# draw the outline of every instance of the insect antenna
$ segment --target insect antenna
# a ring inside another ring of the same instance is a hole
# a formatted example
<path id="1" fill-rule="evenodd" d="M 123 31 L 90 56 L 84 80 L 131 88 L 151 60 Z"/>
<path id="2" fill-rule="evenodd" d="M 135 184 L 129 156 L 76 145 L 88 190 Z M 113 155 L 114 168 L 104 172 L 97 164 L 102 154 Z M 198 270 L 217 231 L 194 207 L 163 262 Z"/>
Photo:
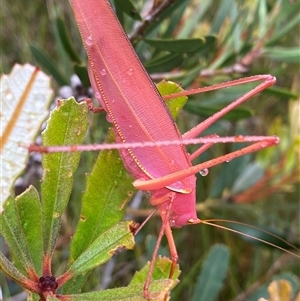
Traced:
<path id="1" fill-rule="evenodd" d="M 275 234 L 257 227 L 255 226 L 236 221 L 223 219 L 209 219 L 205 220 L 201 220 L 200 224 L 204 224 L 229 231 L 238 234 L 242 235 L 242 236 L 250 238 L 268 245 L 287 253 L 296 257 L 300 258 L 300 254 L 295 253 L 286 249 L 275 244 L 265 240 L 243 232 L 238 230 L 233 229 L 216 223 L 228 223 L 245 226 L 252 229 L 258 230 L 263 233 L 267 234 L 275 238 L 284 243 L 299 253 L 300 253 L 300 249 L 298 248 L 281 237 Z"/>

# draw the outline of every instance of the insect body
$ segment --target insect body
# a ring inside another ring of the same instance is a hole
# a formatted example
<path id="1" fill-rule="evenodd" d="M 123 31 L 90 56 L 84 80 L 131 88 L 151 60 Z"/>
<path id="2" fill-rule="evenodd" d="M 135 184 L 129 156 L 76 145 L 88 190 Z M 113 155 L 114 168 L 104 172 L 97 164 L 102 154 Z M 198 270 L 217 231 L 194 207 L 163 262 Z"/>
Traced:
<path id="1" fill-rule="evenodd" d="M 109 1 L 84 0 L 72 0 L 71 2 L 88 57 L 89 65 L 89 77 L 96 96 L 107 115 L 107 120 L 113 124 L 117 142 L 125 143 L 142 142 L 170 141 L 196 137 L 218 119 L 248 98 L 275 83 L 275 78 L 269 75 L 255 76 L 211 87 L 198 89 L 198 93 L 250 82 L 264 81 L 255 88 L 185 134 L 181 135 L 164 102 L 136 54 L 114 13 Z M 135 148 L 119 149 L 122 159 L 127 169 L 136 180 L 134 184 L 137 188 L 150 191 L 151 196 L 150 200 L 151 204 L 159 209 L 163 222 L 161 232 L 166 234 L 169 244 L 173 263 L 170 274 L 172 276 L 178 257 L 172 234 L 171 227 L 179 227 L 189 224 L 195 224 L 200 223 L 195 210 L 195 194 L 196 180 L 195 173 L 231 159 L 278 143 L 278 137 L 251 138 L 243 137 L 232 141 L 247 141 L 253 143 L 243 149 L 195 166 L 190 162 L 196 155 L 189 155 L 183 145 L 170 145 Z M 147 297 L 155 256 L 159 245 L 158 241 L 145 286 L 145 294 Z M 210 144 L 200 147 L 197 155 L 208 148 Z M 215 137 L 215 141 L 219 143 L 223 139 Z"/>

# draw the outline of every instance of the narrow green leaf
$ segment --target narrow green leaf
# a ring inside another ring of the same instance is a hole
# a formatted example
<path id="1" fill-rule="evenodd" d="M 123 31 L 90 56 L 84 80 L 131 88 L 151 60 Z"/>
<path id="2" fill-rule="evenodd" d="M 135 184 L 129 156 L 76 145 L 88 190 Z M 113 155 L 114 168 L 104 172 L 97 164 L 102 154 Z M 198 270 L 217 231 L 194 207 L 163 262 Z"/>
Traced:
<path id="1" fill-rule="evenodd" d="M 215 15 L 210 34 L 218 34 L 220 30 L 220 29 L 224 22 L 226 18 L 229 14 L 234 5 L 235 5 L 233 0 L 223 0 L 220 5 L 219 4 L 218 10 Z"/>
<path id="2" fill-rule="evenodd" d="M 4 272 L 5 274 L 18 283 L 24 283 L 27 279 L 24 275 L 20 273 L 20 271 L 16 269 L 14 265 L 6 258 L 2 252 L 0 252 L 0 270 Z"/>
<path id="3" fill-rule="evenodd" d="M 164 19 L 168 18 L 173 15 L 173 14 L 177 9 L 183 11 L 188 4 L 191 0 L 176 0 L 171 4 L 173 5 L 170 5 L 152 22 L 151 23 L 145 32 L 145 36 L 149 35 L 152 31 L 153 31 L 161 24 Z"/>
<path id="4" fill-rule="evenodd" d="M 16 205 L 18 214 L 20 221 L 21 226 L 26 238 L 26 241 L 32 261 L 34 265 L 35 270 L 39 276 L 42 274 L 42 268 L 43 248 L 42 241 L 43 243 L 42 234 L 42 220 L 41 205 L 39 196 L 37 190 L 31 185 L 26 191 L 19 196 L 16 197 Z"/>
<path id="5" fill-rule="evenodd" d="M 70 295 L 66 296 L 69 301 L 122 301 L 144 301 L 146 300 L 143 295 L 144 283 L 139 283 L 131 286 L 125 287 L 96 292 L 93 292 L 75 295 Z M 165 280 L 156 280 L 151 283 L 150 288 L 150 300 L 157 301 L 163 301 L 167 293 L 176 285 L 177 281 L 169 279 Z M 56 297 L 48 297 L 46 301 L 57 301 Z"/>
<path id="6" fill-rule="evenodd" d="M 122 11 L 134 20 L 141 21 L 142 21 L 142 19 L 140 15 L 134 6 L 131 2 L 130 0 L 114 0 L 116 6 Z"/>
<path id="7" fill-rule="evenodd" d="M 271 59 L 283 62 L 294 63 L 299 63 L 300 61 L 300 51 L 299 47 L 292 47 L 288 48 L 280 47 L 270 47 L 268 48 L 264 48 L 263 50 L 263 54 L 265 57 L 269 57 Z"/>
<path id="8" fill-rule="evenodd" d="M 144 64 L 145 67 L 149 73 L 160 72 L 166 72 L 178 67 L 181 65 L 184 59 L 182 54 L 176 53 L 172 53 L 165 55 L 154 58 L 148 61 Z"/>
<path id="9" fill-rule="evenodd" d="M 186 53 L 199 51 L 201 48 L 205 43 L 205 39 L 203 38 L 198 38 L 196 39 L 144 39 L 144 42 L 153 47 L 160 50 L 165 51 L 176 53 Z"/>
<path id="10" fill-rule="evenodd" d="M 78 54 L 73 46 L 73 44 L 70 39 L 69 35 L 67 32 L 65 24 L 62 19 L 58 17 L 55 21 L 59 37 L 64 48 L 64 49 L 69 56 L 70 59 L 74 62 L 80 64 L 81 62 L 80 58 Z"/>
<path id="11" fill-rule="evenodd" d="M 201 19 L 206 13 L 208 9 L 211 5 L 213 1 L 209 0 L 207 0 L 201 3 L 194 3 L 195 7 L 193 13 L 190 17 L 185 19 L 185 21 L 182 25 L 182 27 L 179 32 L 177 36 L 177 38 L 185 38 L 189 36 L 195 29 L 195 24 L 199 24 Z"/>
<path id="12" fill-rule="evenodd" d="M 231 192 L 234 195 L 243 191 L 249 188 L 259 181 L 263 176 L 264 175 L 264 171 L 263 166 L 262 166 L 257 162 L 252 162 L 246 166 L 242 173 L 239 174 L 239 177 L 237 177 L 232 187 Z"/>
<path id="13" fill-rule="evenodd" d="M 245 225 L 231 224 L 228 222 L 231 228 L 242 233 L 241 235 L 244 240 L 256 245 L 260 245 L 264 247 L 275 248 L 267 244 L 264 242 L 268 242 L 276 246 L 280 247 L 284 249 L 289 249 L 294 250 L 291 246 L 284 241 L 289 241 L 289 233 L 280 231 L 276 229 L 268 227 L 268 228 L 262 225 L 255 225 L 256 228 Z M 298 242 L 292 242 L 296 248 L 300 246 Z M 246 236 L 242 234 L 248 235 Z"/>
<path id="14" fill-rule="evenodd" d="M 46 154 L 43 158 L 44 178 L 41 186 L 42 204 L 44 220 L 43 227 L 44 251 L 45 255 L 51 256 L 59 230 L 60 224 L 60 218 L 68 202 L 72 188 L 74 173 L 79 163 L 80 153 L 77 152 L 73 153 L 58 153 Z M 88 109 L 85 103 L 77 104 L 73 98 L 66 101 L 60 101 L 55 109 L 52 113 L 46 129 L 43 133 L 43 145 L 73 145 L 82 144 L 88 125 L 87 119 Z"/>
<path id="15" fill-rule="evenodd" d="M 188 102 L 184 108 L 184 109 L 189 112 L 200 116 L 207 117 L 211 116 L 220 110 L 222 108 L 216 106 L 210 107 L 197 104 L 196 105 L 194 101 L 189 103 Z M 241 119 L 250 117 L 253 115 L 251 110 L 246 108 L 239 107 L 227 113 L 222 119 L 233 121 L 236 121 Z"/>
<path id="16" fill-rule="evenodd" d="M 224 278 L 225 278 L 228 269 L 229 261 L 229 249 L 224 245 L 217 244 L 211 248 L 209 253 L 204 263 L 200 274 L 198 277 L 196 285 L 192 299 L 192 301 L 212 301 L 216 298 L 222 287 Z"/>
<path id="17" fill-rule="evenodd" d="M 134 245 L 134 236 L 131 229 L 135 226 L 133 222 L 128 221 L 126 222 L 121 222 L 113 226 L 104 232 L 75 260 L 70 267 L 68 271 L 74 275 L 74 276 L 86 273 L 97 266 L 106 262 L 117 252 L 120 248 L 133 249 Z"/>
<path id="18" fill-rule="evenodd" d="M 295 16 L 286 16 L 286 20 L 288 20 L 288 22 L 277 22 L 280 23 L 276 27 L 275 33 L 273 34 L 267 42 L 266 45 L 267 46 L 275 45 L 278 41 L 278 40 L 291 32 L 294 27 L 298 25 L 299 26 L 300 21 L 300 17 L 299 10 L 299 2 L 294 4 L 289 3 L 288 5 L 290 10 L 292 10 L 291 13 L 296 13 Z M 281 9 L 281 11 L 286 11 L 288 10 Z M 279 21 L 277 17 L 276 19 L 278 21 Z M 296 4 L 298 7 L 295 7 Z"/>
<path id="19" fill-rule="evenodd" d="M 0 233 L 5 240 L 10 250 L 13 255 L 19 262 L 26 272 L 33 271 L 33 265 L 32 261 L 28 247 L 26 243 L 26 237 L 23 231 L 23 229 L 19 218 L 15 200 L 10 197 L 6 202 L 4 206 L 4 212 L 0 216 Z"/>
<path id="20" fill-rule="evenodd" d="M 270 87 L 261 93 L 267 94 L 274 95 L 279 98 L 286 100 L 298 100 L 299 95 L 295 93 L 294 93 L 288 89 L 282 87 L 272 86 L 274 87 Z"/>
<path id="21" fill-rule="evenodd" d="M 89 77 L 88 76 L 87 67 L 84 65 L 75 64 L 73 67 L 74 68 L 74 72 L 77 74 L 80 79 L 82 83 L 85 87 L 89 87 L 90 85 Z"/>
<path id="22" fill-rule="evenodd" d="M 38 64 L 46 71 L 51 74 L 56 81 L 60 86 L 67 85 L 69 84 L 67 79 L 62 75 L 56 67 L 57 64 L 53 61 L 49 55 L 48 55 L 38 47 L 34 45 L 30 45 L 30 49 Z"/>

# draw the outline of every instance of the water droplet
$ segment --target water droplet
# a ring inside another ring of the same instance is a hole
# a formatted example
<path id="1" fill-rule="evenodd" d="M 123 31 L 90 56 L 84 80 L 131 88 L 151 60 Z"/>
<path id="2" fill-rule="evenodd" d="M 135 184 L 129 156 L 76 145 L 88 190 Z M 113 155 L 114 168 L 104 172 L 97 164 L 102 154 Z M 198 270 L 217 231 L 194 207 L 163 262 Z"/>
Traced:
<path id="1" fill-rule="evenodd" d="M 92 36 L 88 36 L 85 41 L 86 45 L 90 46 L 91 45 L 93 44 L 93 40 Z"/>
<path id="2" fill-rule="evenodd" d="M 115 99 L 112 99 L 112 103 L 115 103 Z"/>
<path id="3" fill-rule="evenodd" d="M 228 163 L 233 159 L 231 158 L 229 158 L 225 161 Z"/>
<path id="4" fill-rule="evenodd" d="M 100 74 L 103 76 L 105 76 L 107 72 L 106 73 L 106 68 L 105 70 L 104 68 L 100 70 Z"/>
<path id="5" fill-rule="evenodd" d="M 101 99 L 101 94 L 99 92 L 95 92 L 95 94 L 94 94 L 97 99 Z"/>
<path id="6" fill-rule="evenodd" d="M 202 170 L 198 173 L 202 176 L 203 176 L 203 177 L 208 175 L 209 174 L 209 170 L 206 168 Z"/>
<path id="7" fill-rule="evenodd" d="M 134 70 L 133 68 L 129 68 L 127 71 L 127 74 L 131 76 L 133 74 Z"/>
<path id="8" fill-rule="evenodd" d="M 132 128 L 134 126 L 130 125 L 129 124 L 129 128 Z"/>

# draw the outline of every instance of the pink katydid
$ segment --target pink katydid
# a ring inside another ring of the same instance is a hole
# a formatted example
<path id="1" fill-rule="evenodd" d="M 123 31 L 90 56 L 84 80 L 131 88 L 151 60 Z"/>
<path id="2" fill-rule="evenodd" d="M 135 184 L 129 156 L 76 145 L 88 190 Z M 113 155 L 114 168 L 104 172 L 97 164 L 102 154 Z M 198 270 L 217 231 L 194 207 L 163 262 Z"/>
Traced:
<path id="1" fill-rule="evenodd" d="M 89 60 L 89 77 L 96 97 L 107 114 L 107 118 L 114 126 L 117 141 L 121 145 L 115 145 L 120 151 L 121 156 L 126 167 L 136 180 L 133 184 L 138 189 L 150 191 L 151 196 L 150 201 L 152 205 L 159 209 L 162 220 L 162 226 L 153 256 L 145 286 L 145 296 L 149 297 L 149 288 L 152 272 L 161 238 L 165 234 L 169 243 L 172 260 L 170 275 L 172 277 L 178 258 L 171 227 L 180 227 L 185 225 L 202 223 L 195 213 L 195 201 L 196 173 L 239 156 L 278 144 L 278 137 L 232 137 L 220 138 L 216 136 L 198 139 L 204 145 L 191 155 L 187 153 L 183 144 L 189 143 L 217 120 L 252 96 L 260 92 L 275 83 L 275 78 L 270 75 L 259 75 L 213 86 L 184 92 L 185 95 L 204 92 L 251 82 L 261 82 L 255 88 L 197 126 L 181 136 L 175 123 L 171 117 L 161 96 L 140 62 L 115 15 L 109 1 L 88 0 L 88 4 L 82 0 L 70 0 Z M 242 149 L 192 167 L 191 161 L 214 143 L 221 142 L 242 142 L 254 143 Z M 81 149 L 88 150 L 87 145 Z M 63 148 L 56 148 L 58 152 Z M 81 150 L 78 146 L 75 150 Z M 105 148 L 100 145 L 99 149 Z M 52 151 L 50 147 L 46 150 Z"/>

